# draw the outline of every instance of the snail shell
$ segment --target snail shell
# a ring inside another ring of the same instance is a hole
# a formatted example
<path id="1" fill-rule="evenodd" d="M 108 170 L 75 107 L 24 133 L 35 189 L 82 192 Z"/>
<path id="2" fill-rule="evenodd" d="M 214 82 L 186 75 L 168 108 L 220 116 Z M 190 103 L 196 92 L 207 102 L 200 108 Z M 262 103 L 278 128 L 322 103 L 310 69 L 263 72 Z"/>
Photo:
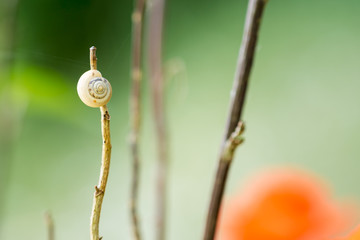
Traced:
<path id="1" fill-rule="evenodd" d="M 78 82 L 77 87 L 78 94 L 80 98 L 86 105 L 94 108 L 103 106 L 107 104 L 111 98 L 112 94 L 112 89 L 109 81 L 102 77 L 101 73 L 96 70 L 89 70 L 83 74 L 80 78 Z"/>

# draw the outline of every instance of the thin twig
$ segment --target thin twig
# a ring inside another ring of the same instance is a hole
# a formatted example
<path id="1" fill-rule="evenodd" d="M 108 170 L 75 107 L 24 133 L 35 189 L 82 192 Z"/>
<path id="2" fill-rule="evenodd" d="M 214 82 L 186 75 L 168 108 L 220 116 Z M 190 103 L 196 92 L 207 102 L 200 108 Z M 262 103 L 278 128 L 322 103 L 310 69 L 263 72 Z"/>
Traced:
<path id="1" fill-rule="evenodd" d="M 45 221 L 47 228 L 47 237 L 48 235 L 47 239 L 49 240 L 53 240 L 55 239 L 54 228 L 54 222 L 52 217 L 50 213 L 48 212 L 46 212 L 44 216 L 45 217 Z"/>
<path id="2" fill-rule="evenodd" d="M 16 130 L 17 122 L 22 122 L 22 115 L 21 113 L 23 109 L 19 106 L 19 102 L 14 101 L 12 86 L 13 88 L 15 55 L 17 41 L 16 37 L 18 21 L 19 7 L 19 0 L 6 0 L 4 1 L 0 1 L 1 17 L 2 19 L 0 29 L 0 38 L 2 53 L 0 59 L 0 100 L 2 103 L 0 107 L 0 128 L 1 132 L 0 137 L 0 153 L 1 157 L 0 166 L 0 192 L 2 193 L 0 196 L 0 233 L 2 229 L 4 216 L 4 203 L 6 198 L 9 185 L 6 184 L 9 180 L 12 168 L 14 154 L 13 153 L 16 136 Z"/>
<path id="3" fill-rule="evenodd" d="M 203 240 L 213 240 L 215 233 L 219 210 L 227 178 L 228 173 L 233 157 L 233 151 L 229 158 L 225 157 L 227 145 L 241 118 L 247 86 L 254 57 L 255 48 L 262 15 L 267 0 L 249 0 L 243 38 L 238 58 L 237 68 L 234 80 L 233 89 L 232 87 L 230 108 L 224 141 L 221 147 L 220 156 L 214 185 L 209 208 L 207 220 L 204 237 Z"/>
<path id="4" fill-rule="evenodd" d="M 96 48 L 97 47 L 93 46 L 90 49 L 90 66 L 91 70 L 97 70 L 97 61 L 96 52 Z"/>
<path id="5" fill-rule="evenodd" d="M 133 26 L 132 49 L 132 67 L 131 71 L 132 85 L 132 90 L 130 102 L 131 131 L 130 140 L 130 145 L 132 157 L 132 179 L 131 184 L 130 207 L 131 219 L 133 234 L 133 238 L 136 240 L 140 240 L 141 236 L 137 204 L 138 204 L 139 173 L 140 169 L 139 150 L 139 139 L 141 115 L 141 91 L 142 69 L 141 65 L 142 59 L 142 37 L 144 22 L 144 18 L 145 0 L 136 0 L 135 7 L 132 17 Z"/>
<path id="6" fill-rule="evenodd" d="M 102 156 L 100 175 L 98 184 L 95 188 L 92 211 L 91 215 L 90 232 L 91 240 L 100 240 L 99 233 L 99 223 L 101 211 L 102 204 L 105 192 L 109 172 L 111 153 L 110 128 L 110 117 L 107 106 L 105 105 L 100 107 L 101 115 L 102 139 L 103 139 Z M 92 69 L 96 69 L 96 59 L 95 52 L 96 48 L 92 47 L 90 50 L 90 60 Z"/>
<path id="7" fill-rule="evenodd" d="M 164 240 L 166 233 L 166 193 L 168 161 L 168 143 L 164 101 L 164 82 L 162 62 L 162 44 L 165 0 L 153 0 L 150 5 L 149 14 L 149 47 L 148 45 L 149 53 L 149 67 L 152 94 L 153 112 L 156 127 L 156 131 L 158 146 L 158 163 L 156 177 L 157 175 L 156 202 L 156 235 L 155 240 Z"/>
<path id="8" fill-rule="evenodd" d="M 101 113 L 101 117 L 102 133 L 103 141 L 102 156 L 101 169 L 98 186 L 95 186 L 95 190 L 93 204 L 91 219 L 91 240 L 99 240 L 99 224 L 101 209 L 108 177 L 109 172 L 111 151 L 110 132 L 110 117 L 107 106 L 105 105 L 100 107 Z"/>

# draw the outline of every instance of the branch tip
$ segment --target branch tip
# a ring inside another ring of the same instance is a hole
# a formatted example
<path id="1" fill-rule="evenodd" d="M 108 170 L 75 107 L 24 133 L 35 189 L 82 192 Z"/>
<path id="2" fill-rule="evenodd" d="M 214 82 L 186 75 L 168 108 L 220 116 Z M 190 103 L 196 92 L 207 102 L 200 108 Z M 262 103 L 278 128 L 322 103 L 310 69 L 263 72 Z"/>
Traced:
<path id="1" fill-rule="evenodd" d="M 96 52 L 96 48 L 97 47 L 93 46 L 90 49 L 90 66 L 91 70 L 97 70 L 97 61 Z"/>

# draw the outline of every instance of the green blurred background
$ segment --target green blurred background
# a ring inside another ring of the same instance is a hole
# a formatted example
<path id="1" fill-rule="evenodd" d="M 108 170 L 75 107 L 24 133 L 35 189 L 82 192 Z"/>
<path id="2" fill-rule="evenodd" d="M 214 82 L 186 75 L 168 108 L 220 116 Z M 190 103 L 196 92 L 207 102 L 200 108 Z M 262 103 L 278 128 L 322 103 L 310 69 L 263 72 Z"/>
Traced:
<path id="1" fill-rule="evenodd" d="M 89 68 L 88 48 L 94 44 L 98 49 L 98 68 L 113 86 L 113 98 L 109 104 L 113 146 L 112 165 L 102 213 L 100 232 L 104 239 L 130 239 L 128 202 L 131 166 L 127 138 L 129 131 L 129 80 L 132 1 L 48 0 L 2 0 L 0 7 L 0 98 L 2 102 L 0 106 L 0 239 L 12 240 L 27 239 L 47 239 L 43 215 L 46 210 L 52 211 L 56 227 L 56 239 L 88 239 L 88 229 L 93 190 L 98 178 L 101 152 L 100 117 L 98 110 L 87 107 L 77 98 L 76 87 L 79 76 Z M 284 1 L 270 0 L 265 13 L 248 93 L 244 117 L 247 126 L 245 144 L 238 150 L 229 179 L 227 194 L 237 191 L 248 177 L 263 169 L 280 166 L 292 166 L 314 173 L 328 183 L 337 199 L 360 200 L 359 148 L 360 124 L 360 66 L 360 2 L 354 0 Z M 171 157 L 169 186 L 168 237 L 174 240 L 199 239 L 202 233 L 220 144 L 227 115 L 230 92 L 242 33 L 247 1 L 214 1 L 168 0 L 166 11 L 164 43 L 164 63 L 167 79 L 167 113 L 170 133 Z M 156 148 L 146 75 L 143 90 L 143 120 L 141 146 L 142 169 L 140 202 L 141 226 L 148 239 L 153 239 L 154 193 Z"/>

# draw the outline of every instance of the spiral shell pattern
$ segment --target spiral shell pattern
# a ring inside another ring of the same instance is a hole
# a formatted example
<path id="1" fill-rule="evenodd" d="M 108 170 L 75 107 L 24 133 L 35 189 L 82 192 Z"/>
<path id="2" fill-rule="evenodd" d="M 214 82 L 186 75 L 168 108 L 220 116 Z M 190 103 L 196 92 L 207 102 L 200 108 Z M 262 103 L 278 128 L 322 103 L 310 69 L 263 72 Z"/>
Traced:
<path id="1" fill-rule="evenodd" d="M 90 81 L 88 87 L 89 94 L 93 97 L 97 99 L 103 99 L 108 94 L 109 90 L 111 87 L 108 81 L 104 78 L 102 78 L 98 77 Z"/>
<path id="2" fill-rule="evenodd" d="M 112 93 L 112 89 L 110 84 L 108 80 L 102 77 L 100 72 L 96 70 L 91 70 L 86 72 L 80 77 L 77 88 L 80 99 L 87 105 L 91 107 L 99 107 L 104 105 L 108 103 L 111 97 Z"/>

